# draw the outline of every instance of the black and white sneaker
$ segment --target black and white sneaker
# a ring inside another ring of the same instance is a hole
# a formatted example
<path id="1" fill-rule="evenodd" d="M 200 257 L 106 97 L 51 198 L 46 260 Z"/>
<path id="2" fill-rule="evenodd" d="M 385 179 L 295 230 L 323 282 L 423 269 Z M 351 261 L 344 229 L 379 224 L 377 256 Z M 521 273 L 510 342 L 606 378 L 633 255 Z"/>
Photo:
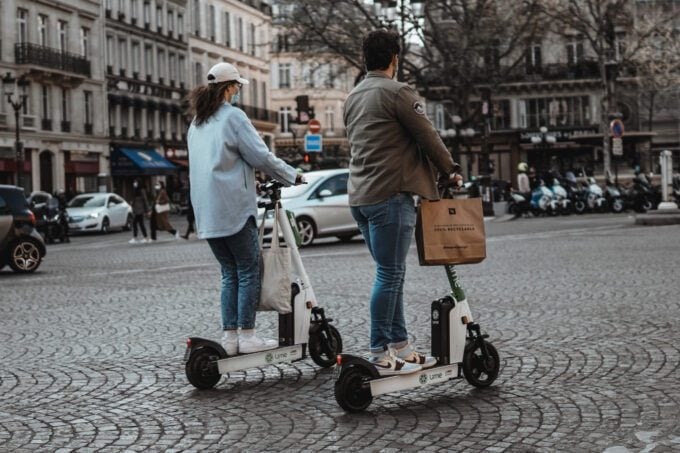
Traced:
<path id="1" fill-rule="evenodd" d="M 389 354 L 379 358 L 373 358 L 369 361 L 375 366 L 381 376 L 387 376 L 409 374 L 420 371 L 423 367 L 421 365 L 413 363 L 408 363 Z"/>

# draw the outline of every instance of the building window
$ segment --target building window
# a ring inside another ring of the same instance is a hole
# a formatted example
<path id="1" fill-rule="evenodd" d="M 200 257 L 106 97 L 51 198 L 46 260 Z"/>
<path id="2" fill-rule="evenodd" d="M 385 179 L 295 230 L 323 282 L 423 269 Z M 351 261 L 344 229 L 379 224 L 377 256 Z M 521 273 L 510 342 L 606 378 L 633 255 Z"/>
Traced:
<path id="1" fill-rule="evenodd" d="M 166 69 L 165 54 L 164 50 L 160 49 L 158 51 L 158 71 L 159 81 L 164 81 L 166 77 Z"/>
<path id="2" fill-rule="evenodd" d="M 42 116 L 43 120 L 50 120 L 51 116 L 51 104 L 50 99 L 51 95 L 51 91 L 50 87 L 46 85 L 42 85 Z M 45 127 L 42 128 L 45 129 Z"/>
<path id="3" fill-rule="evenodd" d="M 279 88 L 291 88 L 291 63 L 279 63 Z"/>
<path id="4" fill-rule="evenodd" d="M 223 18 L 224 43 L 227 47 L 231 47 L 231 21 L 230 14 L 229 12 L 225 12 Z"/>
<path id="5" fill-rule="evenodd" d="M 47 32 L 48 22 L 48 16 L 40 14 L 38 17 L 38 43 L 42 46 L 47 46 L 48 38 Z"/>
<path id="6" fill-rule="evenodd" d="M 27 28 L 28 12 L 27 10 L 19 8 L 17 11 L 17 38 L 19 43 L 24 43 L 28 42 L 28 32 Z"/>
<path id="7" fill-rule="evenodd" d="M 127 41 L 124 39 L 119 39 L 119 68 L 122 75 L 127 68 L 127 54 L 128 56 L 127 47 Z"/>
<path id="8" fill-rule="evenodd" d="M 591 125 L 590 110 L 590 104 L 588 96 L 579 96 L 575 97 L 567 97 L 545 98 L 526 99 L 520 101 L 520 112 L 525 112 L 520 117 L 520 127 L 537 128 L 542 126 L 553 127 L 586 126 Z M 524 114 L 527 118 L 523 118 Z"/>
<path id="9" fill-rule="evenodd" d="M 243 41 L 243 19 L 239 17 L 237 20 L 236 25 L 236 47 L 239 51 L 243 51 L 244 50 Z"/>
<path id="10" fill-rule="evenodd" d="M 249 29 L 249 42 L 250 54 L 254 56 L 256 52 L 257 45 L 256 40 L 256 33 L 255 26 L 254 24 L 250 24 Z"/>
<path id="11" fill-rule="evenodd" d="M 329 130 L 334 130 L 335 128 L 335 111 L 333 107 L 331 106 L 327 106 L 325 110 L 325 127 Z"/>
<path id="12" fill-rule="evenodd" d="M 143 3 L 143 16 L 145 25 L 147 28 L 150 27 L 150 20 L 151 22 L 150 13 L 150 4 L 148 1 Z"/>
<path id="13" fill-rule="evenodd" d="M 435 129 L 440 131 L 446 129 L 445 120 L 445 110 L 443 104 L 436 104 L 435 109 L 435 118 L 434 125 Z"/>
<path id="14" fill-rule="evenodd" d="M 141 57 L 140 42 L 132 42 L 132 54 L 133 62 L 132 60 L 133 66 L 132 71 L 135 78 L 139 75 L 140 71 L 141 61 Z"/>
<path id="15" fill-rule="evenodd" d="M 178 65 L 177 72 L 178 76 L 178 80 L 182 85 L 185 81 L 184 73 L 185 69 L 185 59 L 183 56 L 179 56 L 178 61 Z"/>
<path id="16" fill-rule="evenodd" d="M 200 0 L 194 0 L 193 9 L 194 12 L 193 17 L 193 24 L 194 34 L 199 37 L 201 36 L 201 19 L 200 8 L 201 10 Z"/>
<path id="17" fill-rule="evenodd" d="M 179 36 L 183 36 L 184 32 L 184 24 L 183 15 L 179 14 L 178 13 L 177 20 L 177 31 Z"/>
<path id="18" fill-rule="evenodd" d="M 210 5 L 209 8 L 209 14 L 208 18 L 209 26 L 209 39 L 214 42 L 216 39 L 216 19 L 215 13 L 216 13 L 214 5 Z"/>
<path id="19" fill-rule="evenodd" d="M 59 50 L 63 52 L 68 51 L 68 22 L 60 20 L 58 22 L 58 40 Z"/>
<path id="20" fill-rule="evenodd" d="M 172 36 L 174 32 L 174 13 L 172 10 L 168 9 L 167 14 L 167 21 L 168 35 Z"/>
<path id="21" fill-rule="evenodd" d="M 566 49 L 567 51 L 567 63 L 570 65 L 575 65 L 583 61 L 584 55 L 584 49 L 582 40 L 575 38 L 567 43 Z"/>
<path id="22" fill-rule="evenodd" d="M 292 111 L 290 107 L 281 107 L 279 111 L 279 123 L 281 132 L 290 132 L 290 117 Z"/>
<path id="23" fill-rule="evenodd" d="M 21 87 L 21 95 L 24 96 L 28 96 L 28 95 L 31 91 L 30 81 L 29 83 Z M 29 102 L 25 102 L 21 104 L 23 105 L 22 109 L 22 114 L 27 115 L 29 115 L 31 103 Z"/>
<path id="24" fill-rule="evenodd" d="M 130 0 L 130 15 L 133 20 L 135 23 L 138 16 L 138 0 Z"/>
<path id="25" fill-rule="evenodd" d="M 526 59 L 526 74 L 539 74 L 541 71 L 542 60 L 541 49 L 541 45 L 537 43 L 529 46 L 527 50 Z"/>
<path id="26" fill-rule="evenodd" d="M 91 125 L 92 123 L 92 92 L 90 91 L 84 91 L 84 102 L 85 120 L 85 124 L 87 125 Z"/>
<path id="27" fill-rule="evenodd" d="M 169 78 L 172 83 L 174 83 L 176 79 L 176 58 L 174 53 L 169 53 L 168 59 L 169 69 Z"/>
<path id="28" fill-rule="evenodd" d="M 158 5 L 156 9 L 156 23 L 157 29 L 160 33 L 163 27 L 163 10 L 161 5 Z"/>
<path id="29" fill-rule="evenodd" d="M 202 63 L 198 62 L 196 62 L 194 66 L 195 86 L 199 86 L 203 84 L 204 78 L 203 72 Z"/>
<path id="30" fill-rule="evenodd" d="M 62 121 L 66 122 L 70 121 L 70 89 L 62 89 Z"/>
<path id="31" fill-rule="evenodd" d="M 154 71 L 153 48 L 150 44 L 145 47 L 145 73 L 147 77 L 147 80 L 150 80 L 153 75 Z"/>
<path id="32" fill-rule="evenodd" d="M 106 36 L 106 57 L 107 65 L 112 69 L 115 65 L 115 57 L 114 38 L 111 36 Z"/>
<path id="33" fill-rule="evenodd" d="M 250 90 L 251 100 L 250 104 L 255 107 L 259 107 L 258 90 L 258 82 L 255 78 L 250 81 Z"/>
<path id="34" fill-rule="evenodd" d="M 149 138 L 153 138 L 154 136 L 155 124 L 155 115 L 153 110 L 149 109 L 147 111 L 147 137 Z"/>
<path id="35" fill-rule="evenodd" d="M 90 51 L 89 48 L 89 38 L 90 30 L 85 27 L 81 27 L 80 33 L 81 51 L 81 55 L 86 58 L 89 58 Z"/>
<path id="36" fill-rule="evenodd" d="M 266 82 L 262 82 L 262 92 L 263 108 L 266 110 L 268 106 L 267 105 L 267 86 Z"/>

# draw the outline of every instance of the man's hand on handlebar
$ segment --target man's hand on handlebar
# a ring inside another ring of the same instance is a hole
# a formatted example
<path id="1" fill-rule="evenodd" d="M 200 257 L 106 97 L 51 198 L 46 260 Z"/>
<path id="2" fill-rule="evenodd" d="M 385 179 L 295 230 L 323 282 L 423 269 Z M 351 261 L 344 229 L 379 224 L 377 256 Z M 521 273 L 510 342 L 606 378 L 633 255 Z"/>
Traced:
<path id="1" fill-rule="evenodd" d="M 454 172 L 449 175 L 449 181 L 454 187 L 459 188 L 457 187 L 462 187 L 463 183 L 463 177 L 459 174 L 455 172 Z"/>

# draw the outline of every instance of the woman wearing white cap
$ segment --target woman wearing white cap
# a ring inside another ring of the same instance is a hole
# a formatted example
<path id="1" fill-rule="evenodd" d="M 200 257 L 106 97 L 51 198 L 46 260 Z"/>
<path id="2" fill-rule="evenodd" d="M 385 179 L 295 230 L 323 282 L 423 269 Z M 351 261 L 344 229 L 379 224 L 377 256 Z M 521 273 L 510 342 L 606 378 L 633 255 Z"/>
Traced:
<path id="1" fill-rule="evenodd" d="M 255 334 L 255 313 L 260 291 L 260 274 L 258 233 L 255 220 L 257 213 L 255 181 L 255 168 L 288 185 L 299 184 L 304 181 L 296 170 L 271 153 L 244 112 L 235 106 L 238 102 L 241 86 L 249 83 L 240 76 L 236 67 L 228 63 L 219 63 L 211 68 L 207 76 L 207 85 L 197 87 L 189 95 L 191 109 L 195 116 L 188 132 L 189 163 L 191 186 L 191 198 L 194 209 L 199 239 L 206 239 L 221 268 L 221 314 L 224 333 L 222 341 L 228 355 L 261 351 L 278 347 L 278 341 L 262 339 Z"/>

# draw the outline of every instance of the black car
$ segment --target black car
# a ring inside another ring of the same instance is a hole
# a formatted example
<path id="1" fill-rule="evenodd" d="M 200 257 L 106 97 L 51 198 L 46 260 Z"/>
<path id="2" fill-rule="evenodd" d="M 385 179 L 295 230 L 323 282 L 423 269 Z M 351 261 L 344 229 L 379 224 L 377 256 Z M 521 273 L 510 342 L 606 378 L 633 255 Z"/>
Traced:
<path id="1" fill-rule="evenodd" d="M 29 204 L 25 197 L 22 189 L 16 186 L 0 185 L 0 269 L 8 264 L 15 272 L 24 273 L 34 272 L 39 266 L 46 253 L 46 249 L 42 238 L 35 228 L 35 216 L 29 208 Z"/>

